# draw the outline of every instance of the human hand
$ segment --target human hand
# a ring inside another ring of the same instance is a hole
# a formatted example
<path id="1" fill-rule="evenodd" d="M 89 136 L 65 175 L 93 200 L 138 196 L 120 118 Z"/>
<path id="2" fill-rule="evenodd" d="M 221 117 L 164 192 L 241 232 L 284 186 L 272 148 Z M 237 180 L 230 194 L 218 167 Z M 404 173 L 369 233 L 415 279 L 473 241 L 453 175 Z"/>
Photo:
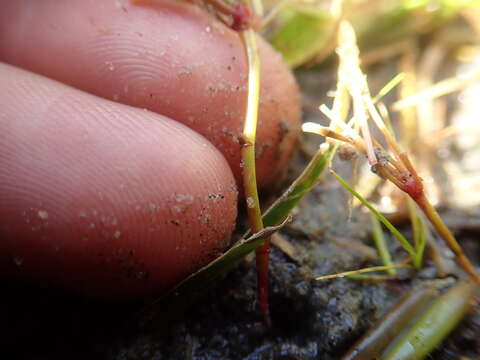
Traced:
<path id="1" fill-rule="evenodd" d="M 7 64 L 0 64 L 0 125 L 0 270 L 5 273 L 47 281 L 85 293 L 112 298 L 140 297 L 164 291 L 216 256 L 226 247 L 235 224 L 237 201 L 235 181 L 241 182 L 239 135 L 242 129 L 246 95 L 246 63 L 242 46 L 237 34 L 192 5 L 174 0 L 159 1 L 159 7 L 136 6 L 125 0 L 102 2 L 90 1 L 20 0 L 3 4 L 0 14 L 0 60 Z M 257 167 L 259 185 L 267 186 L 274 180 L 290 156 L 298 132 L 299 110 L 298 92 L 293 78 L 278 56 L 262 41 L 259 49 L 263 60 Z"/>

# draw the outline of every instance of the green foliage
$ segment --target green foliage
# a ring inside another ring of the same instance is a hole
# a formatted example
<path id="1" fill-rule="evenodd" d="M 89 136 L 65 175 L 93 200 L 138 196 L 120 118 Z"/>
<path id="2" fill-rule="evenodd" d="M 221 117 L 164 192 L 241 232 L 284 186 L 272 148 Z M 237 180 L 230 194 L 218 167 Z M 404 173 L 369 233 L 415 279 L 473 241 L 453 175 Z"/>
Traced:
<path id="1" fill-rule="evenodd" d="M 271 42 L 274 47 L 283 54 L 285 60 L 290 67 L 296 67 L 306 62 L 319 52 L 326 45 L 328 37 L 334 26 L 334 22 L 331 16 L 327 12 L 313 8 L 307 9 L 303 7 L 298 9 L 293 8 L 284 11 L 288 13 L 283 15 L 289 18 L 273 37 Z"/>
<path id="2" fill-rule="evenodd" d="M 323 172 L 333 156 L 336 148 L 331 146 L 323 153 L 317 152 L 311 160 L 303 172 L 292 184 L 282 196 L 264 213 L 263 218 L 264 224 L 268 226 L 273 226 L 283 221 L 289 213 L 298 203 L 316 184 L 320 176 Z"/>
<path id="3" fill-rule="evenodd" d="M 386 266 L 391 266 L 393 265 L 390 254 L 387 247 L 380 221 L 372 212 L 371 214 L 372 232 L 372 236 L 383 264 Z M 390 275 L 395 275 L 396 273 L 395 269 L 388 269 L 387 272 Z"/>
<path id="4" fill-rule="evenodd" d="M 453 18 L 462 9 L 476 7 L 480 7 L 480 0 L 379 0 L 370 2 L 357 3 L 345 0 L 343 8 L 345 18 L 352 23 L 358 36 L 360 48 L 370 49 L 408 38 L 413 35 L 430 32 Z M 329 53 L 333 51 L 333 46 L 329 46 L 329 40 L 333 30 L 335 29 L 336 21 L 329 11 L 320 8 L 320 6 L 302 4 L 293 0 L 290 5 L 281 11 L 277 19 L 280 25 L 274 32 L 270 39 L 273 46 L 282 53 L 287 63 L 292 67 L 297 67 L 309 61 L 322 51 L 328 50 Z"/>
<path id="5" fill-rule="evenodd" d="M 352 186 L 348 184 L 345 180 L 332 170 L 331 169 L 331 174 L 335 177 L 344 188 L 354 196 L 365 206 L 369 209 L 372 213 L 392 234 L 400 243 L 403 247 L 412 257 L 416 257 L 416 251 L 412 246 L 406 239 L 390 222 L 364 198 L 360 194 L 354 190 Z"/>

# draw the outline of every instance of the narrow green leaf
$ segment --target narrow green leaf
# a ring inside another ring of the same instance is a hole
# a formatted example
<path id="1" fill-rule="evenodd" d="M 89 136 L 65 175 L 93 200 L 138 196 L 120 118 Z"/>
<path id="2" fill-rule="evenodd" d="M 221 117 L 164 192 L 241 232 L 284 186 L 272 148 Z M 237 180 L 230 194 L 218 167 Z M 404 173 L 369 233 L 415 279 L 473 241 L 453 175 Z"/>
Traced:
<path id="1" fill-rule="evenodd" d="M 407 203 L 412 227 L 414 246 L 416 254 L 413 258 L 413 264 L 417 269 L 421 267 L 422 263 L 424 250 L 426 245 L 426 230 L 424 222 L 418 214 L 414 201 L 408 196 Z"/>
<path id="2" fill-rule="evenodd" d="M 375 104 L 379 101 L 385 96 L 394 88 L 404 79 L 405 75 L 404 73 L 399 73 L 386 84 L 371 101 Z"/>
<path id="3" fill-rule="evenodd" d="M 399 264 L 400 265 L 384 266 L 377 266 L 348 271 L 334 274 L 326 275 L 315 277 L 315 280 L 319 281 L 321 280 L 325 280 L 339 278 L 354 276 L 360 274 L 371 272 L 380 271 L 385 271 L 391 268 L 395 269 L 400 268 L 406 268 L 410 267 L 409 265 Z"/>
<path id="4" fill-rule="evenodd" d="M 391 266 L 393 265 L 390 254 L 386 245 L 386 242 L 383 234 L 383 230 L 381 226 L 380 222 L 376 216 L 372 212 L 371 214 L 372 232 L 372 236 L 382 261 L 383 265 L 387 266 Z M 396 273 L 395 269 L 391 268 L 385 271 L 390 275 L 395 275 Z"/>
<path id="5" fill-rule="evenodd" d="M 336 150 L 336 146 L 331 146 L 324 152 L 318 152 L 314 155 L 309 163 L 302 173 L 282 195 L 270 207 L 263 215 L 263 221 L 266 226 L 273 226 L 281 222 L 287 217 L 290 212 L 298 203 L 316 184 L 320 176 L 323 172 L 333 156 Z"/>
<path id="6" fill-rule="evenodd" d="M 416 236 L 415 247 L 416 255 L 413 259 L 413 263 L 416 268 L 420 268 L 422 265 L 422 263 L 424 251 L 426 244 L 426 230 L 424 222 L 421 217 L 417 217 L 416 221 L 417 223 L 418 233 Z"/>
<path id="7" fill-rule="evenodd" d="M 342 178 L 334 171 L 330 170 L 331 174 L 337 179 L 342 186 L 354 196 L 375 215 L 378 219 L 392 234 L 400 243 L 407 252 L 413 257 L 415 257 L 416 253 L 414 248 L 412 246 L 406 239 L 386 218 L 377 210 L 365 199 L 357 192 Z"/>

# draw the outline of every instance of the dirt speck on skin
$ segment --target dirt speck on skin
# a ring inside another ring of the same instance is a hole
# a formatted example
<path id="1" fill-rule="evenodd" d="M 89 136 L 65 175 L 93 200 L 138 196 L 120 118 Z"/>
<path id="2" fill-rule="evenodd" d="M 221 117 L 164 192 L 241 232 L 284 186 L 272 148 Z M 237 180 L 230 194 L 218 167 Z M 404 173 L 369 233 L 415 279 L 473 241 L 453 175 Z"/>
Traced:
<path id="1" fill-rule="evenodd" d="M 105 61 L 105 64 L 108 70 L 110 71 L 114 71 L 115 69 L 115 67 L 112 61 Z"/>
<path id="2" fill-rule="evenodd" d="M 14 263 L 17 267 L 21 267 L 22 266 L 24 261 L 23 258 L 19 257 L 17 257 L 17 256 L 13 258 L 13 261 Z"/>
<path id="3" fill-rule="evenodd" d="M 186 67 L 183 67 L 179 70 L 178 75 L 180 77 L 188 77 L 192 75 L 192 72 L 190 68 Z"/>
<path id="4" fill-rule="evenodd" d="M 37 212 L 39 218 L 43 220 L 48 220 L 49 216 L 48 212 L 45 210 L 39 210 L 38 213 Z"/>

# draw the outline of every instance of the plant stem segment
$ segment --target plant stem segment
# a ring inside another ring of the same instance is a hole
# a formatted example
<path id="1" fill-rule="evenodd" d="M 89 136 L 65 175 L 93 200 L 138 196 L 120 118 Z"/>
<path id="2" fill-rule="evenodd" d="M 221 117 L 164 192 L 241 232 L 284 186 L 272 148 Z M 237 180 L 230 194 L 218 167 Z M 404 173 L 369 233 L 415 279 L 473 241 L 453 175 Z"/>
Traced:
<path id="1" fill-rule="evenodd" d="M 372 228 L 372 236 L 383 264 L 383 265 L 387 266 L 391 266 L 393 265 L 390 254 L 387 247 L 381 226 L 381 224 L 377 217 L 373 214 L 369 217 L 371 218 Z M 395 269 L 391 268 L 386 270 L 387 274 L 394 276 L 396 273 Z"/>
<path id="2" fill-rule="evenodd" d="M 256 178 L 255 157 L 255 143 L 259 101 L 260 79 L 260 60 L 257 49 L 255 34 L 254 30 L 248 29 L 240 33 L 246 50 L 248 65 L 248 91 L 246 115 L 243 133 L 244 145 L 242 149 L 242 159 L 244 166 L 243 176 L 245 197 L 246 197 L 248 215 L 252 232 L 257 233 L 263 229 L 263 224 L 257 188 Z M 269 239 L 267 239 L 263 245 L 256 249 L 257 281 L 257 298 L 260 309 L 267 323 L 270 324 L 270 318 L 268 296 L 268 285 L 269 279 L 268 275 L 269 253 Z"/>
<path id="3" fill-rule="evenodd" d="M 416 199 L 414 199 L 418 205 L 430 221 L 441 238 L 445 241 L 449 248 L 453 251 L 458 262 L 463 268 L 476 282 L 480 284 L 480 277 L 451 232 L 442 220 L 435 208 L 431 204 L 423 193 Z"/>

